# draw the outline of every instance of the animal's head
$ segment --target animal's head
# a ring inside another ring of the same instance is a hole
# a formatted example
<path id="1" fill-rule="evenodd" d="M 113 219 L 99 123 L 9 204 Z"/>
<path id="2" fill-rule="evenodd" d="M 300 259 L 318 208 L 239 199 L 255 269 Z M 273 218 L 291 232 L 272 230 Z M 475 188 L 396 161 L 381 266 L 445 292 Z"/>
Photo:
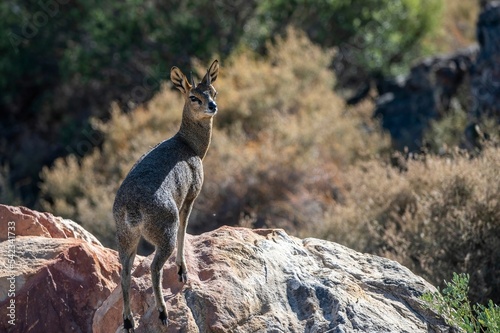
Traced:
<path id="1" fill-rule="evenodd" d="M 174 66 L 171 70 L 171 80 L 176 88 L 182 92 L 185 98 L 186 107 L 185 108 L 195 120 L 214 116 L 216 114 L 217 110 L 216 98 L 217 92 L 212 84 L 215 82 L 218 76 L 219 68 L 218 60 L 215 60 L 208 69 L 201 82 L 196 85 L 192 76 L 190 83 L 187 78 L 180 69 Z"/>

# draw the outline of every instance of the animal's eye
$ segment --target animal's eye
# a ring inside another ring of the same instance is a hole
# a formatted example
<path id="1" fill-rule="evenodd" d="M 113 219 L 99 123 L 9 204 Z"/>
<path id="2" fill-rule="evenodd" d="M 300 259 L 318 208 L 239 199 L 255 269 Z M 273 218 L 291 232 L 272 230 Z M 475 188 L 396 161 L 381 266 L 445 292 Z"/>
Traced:
<path id="1" fill-rule="evenodd" d="M 197 97 L 193 96 L 191 96 L 189 97 L 192 102 L 199 102 L 197 103 L 201 104 L 201 99 L 200 101 Z"/>

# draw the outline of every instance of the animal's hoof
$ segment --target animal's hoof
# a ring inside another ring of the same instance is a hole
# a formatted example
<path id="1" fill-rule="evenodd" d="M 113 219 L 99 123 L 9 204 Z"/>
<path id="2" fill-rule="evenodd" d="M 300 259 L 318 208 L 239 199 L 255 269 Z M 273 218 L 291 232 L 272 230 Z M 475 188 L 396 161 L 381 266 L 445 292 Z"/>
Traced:
<path id="1" fill-rule="evenodd" d="M 124 319 L 124 329 L 128 332 L 134 332 L 134 324 L 133 319 L 125 318 Z"/>
<path id="2" fill-rule="evenodd" d="M 168 319 L 167 315 L 165 311 L 159 311 L 159 318 L 163 325 L 167 325 L 168 323 Z"/>
<path id="3" fill-rule="evenodd" d="M 187 281 L 187 272 L 182 269 L 182 266 L 179 266 L 178 272 L 179 280 L 182 283 L 186 283 Z"/>

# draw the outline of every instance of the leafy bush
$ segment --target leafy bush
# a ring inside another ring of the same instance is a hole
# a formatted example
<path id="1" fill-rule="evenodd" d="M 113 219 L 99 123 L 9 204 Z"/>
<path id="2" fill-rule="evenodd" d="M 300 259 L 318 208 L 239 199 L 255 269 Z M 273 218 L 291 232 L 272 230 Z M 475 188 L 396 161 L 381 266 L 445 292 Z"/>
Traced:
<path id="1" fill-rule="evenodd" d="M 334 74 L 328 69 L 332 54 L 311 43 L 302 33 L 290 29 L 286 38 L 277 38 L 276 43 L 268 45 L 268 56 L 261 57 L 249 51 L 242 51 L 234 55 L 222 65 L 220 77 L 217 82 L 219 112 L 215 120 L 217 126 L 204 166 L 206 174 L 204 188 L 195 205 L 190 224 L 190 232 L 199 232 L 217 227 L 222 224 L 256 226 L 281 226 L 292 232 L 322 217 L 322 211 L 339 196 L 336 179 L 339 168 L 360 160 L 367 159 L 388 147 L 388 140 L 378 133 L 377 125 L 370 118 L 371 106 L 366 104 L 356 109 L 348 109 L 333 91 Z M 111 207 L 117 187 L 135 161 L 152 146 L 175 133 L 179 125 L 183 103 L 179 94 L 165 86 L 161 92 L 144 107 L 140 107 L 128 114 L 121 114 L 116 106 L 108 123 L 94 121 L 94 127 L 102 132 L 104 137 L 102 148 L 91 153 L 80 161 L 73 157 L 57 160 L 53 168 L 45 168 L 42 173 L 42 208 L 78 221 L 108 245 L 114 246 Z"/>
<path id="2" fill-rule="evenodd" d="M 434 310 L 440 315 L 445 317 L 448 324 L 458 327 L 468 333 L 475 333 L 479 332 L 492 333 L 500 332 L 500 307 L 490 300 L 486 306 L 480 304 L 472 305 L 468 297 L 469 286 L 469 275 L 465 274 L 454 274 L 451 282 L 445 282 L 446 287 L 441 291 L 425 293 L 422 297 L 428 307 Z"/>
<path id="3" fill-rule="evenodd" d="M 312 40 L 326 47 L 340 46 L 344 56 L 351 67 L 355 67 L 358 71 L 391 74 L 400 73 L 403 68 L 408 68 L 409 62 L 426 53 L 422 43 L 424 38 L 436 29 L 442 8 L 442 0 L 371 0 L 358 2 L 354 5 L 351 0 L 337 0 L 333 1 L 321 0 L 312 2 L 304 0 L 287 1 L 279 0 L 266 0 L 259 3 L 255 19 L 249 21 L 250 32 L 244 36 L 250 43 L 258 39 L 259 33 L 267 39 L 270 30 L 272 35 L 277 32 L 282 32 L 287 25 L 291 24 L 305 31 Z"/>
<path id="4" fill-rule="evenodd" d="M 360 251 L 373 253 L 395 259 L 437 285 L 453 272 L 468 272 L 476 282 L 472 287 L 471 296 L 475 301 L 483 302 L 488 298 L 500 301 L 500 282 L 497 277 L 500 269 L 500 185 L 498 173 L 500 166 L 500 148 L 488 147 L 476 159 L 461 151 L 457 151 L 445 157 L 429 155 L 407 161 L 407 172 L 402 173 L 380 161 L 370 161 L 346 171 L 341 178 L 345 188 L 345 204 L 333 206 L 324 220 L 324 229 L 316 232 L 316 236 L 340 242 Z"/>
<path id="5" fill-rule="evenodd" d="M 500 123 L 492 117 L 483 116 L 474 123 L 468 123 L 470 120 L 466 112 L 462 109 L 458 107 L 452 107 L 442 118 L 430 121 L 430 126 L 424 133 L 424 142 L 426 142 L 433 152 L 446 153 L 450 148 L 455 147 L 467 148 L 470 154 L 474 154 L 480 151 L 484 145 L 492 144 L 500 142 L 498 135 L 500 132 Z"/>
<path id="6" fill-rule="evenodd" d="M 0 168 L 0 203 L 10 205 L 20 205 L 19 198 L 19 194 L 13 189 L 8 180 L 9 178 L 9 172 L 8 168 Z"/>

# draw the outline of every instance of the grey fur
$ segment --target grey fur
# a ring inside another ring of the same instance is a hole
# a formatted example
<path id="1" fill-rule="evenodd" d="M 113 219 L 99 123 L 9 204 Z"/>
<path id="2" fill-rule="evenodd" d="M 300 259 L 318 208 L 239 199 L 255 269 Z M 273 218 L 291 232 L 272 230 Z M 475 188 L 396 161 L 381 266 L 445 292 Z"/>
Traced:
<path id="1" fill-rule="evenodd" d="M 177 67 L 171 68 L 171 79 L 175 86 L 184 94 L 185 102 L 180 129 L 172 138 L 162 142 L 140 158 L 132 168 L 117 192 L 113 208 L 113 213 L 117 229 L 119 258 L 122 266 L 121 283 L 124 303 L 123 316 L 125 329 L 134 331 L 134 322 L 130 307 L 129 291 L 130 287 L 131 271 L 138 243 L 141 235 L 155 246 L 155 254 L 151 267 L 152 281 L 156 304 L 163 324 L 167 324 L 166 306 L 161 291 L 162 267 L 172 253 L 177 239 L 177 252 L 176 261 L 179 277 L 182 282 L 187 282 L 187 272 L 184 254 L 184 239 L 190 213 L 194 202 L 202 187 L 204 175 L 202 161 L 206 154 L 211 140 L 213 117 L 218 110 L 215 101 L 216 91 L 211 84 L 218 78 L 219 62 L 215 60 L 200 83 L 194 87 Z"/>

